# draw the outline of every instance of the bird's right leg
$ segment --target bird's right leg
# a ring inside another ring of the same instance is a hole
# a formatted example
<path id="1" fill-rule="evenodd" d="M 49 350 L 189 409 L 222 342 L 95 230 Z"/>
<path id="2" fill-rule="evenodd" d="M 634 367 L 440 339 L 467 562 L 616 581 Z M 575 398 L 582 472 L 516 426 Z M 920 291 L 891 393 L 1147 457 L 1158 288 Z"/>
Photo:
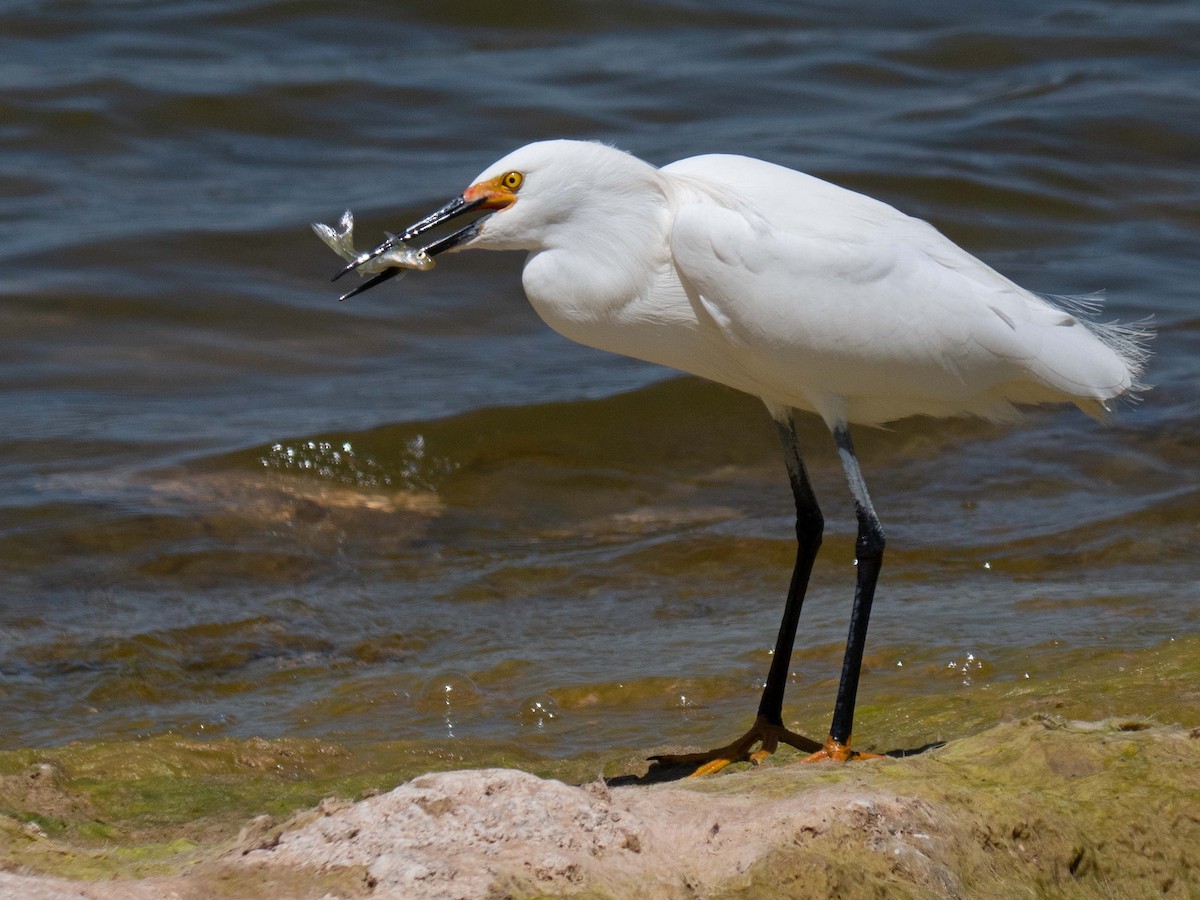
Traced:
<path id="1" fill-rule="evenodd" d="M 692 777 L 715 773 L 732 763 L 747 760 L 758 764 L 777 749 L 780 742 L 810 753 L 820 750 L 823 744 L 785 729 L 782 719 L 782 705 L 798 621 L 814 562 L 822 540 L 824 521 L 801 455 L 792 417 L 789 411 L 784 417 L 775 416 L 796 508 L 797 556 L 772 661 L 754 724 L 747 733 L 727 746 L 699 753 L 654 756 L 650 758 L 664 765 L 698 765 Z M 761 749 L 752 752 L 757 743 Z"/>
<path id="2" fill-rule="evenodd" d="M 844 762 L 853 759 L 877 759 L 881 756 L 852 750 L 850 743 L 857 693 L 870 613 L 886 541 L 884 531 L 873 506 L 855 453 L 848 426 L 845 422 L 834 426 L 833 434 L 855 502 L 856 514 L 859 525 L 856 543 L 856 585 L 846 652 L 830 733 L 822 749 L 807 758 L 806 762 L 832 760 Z"/>

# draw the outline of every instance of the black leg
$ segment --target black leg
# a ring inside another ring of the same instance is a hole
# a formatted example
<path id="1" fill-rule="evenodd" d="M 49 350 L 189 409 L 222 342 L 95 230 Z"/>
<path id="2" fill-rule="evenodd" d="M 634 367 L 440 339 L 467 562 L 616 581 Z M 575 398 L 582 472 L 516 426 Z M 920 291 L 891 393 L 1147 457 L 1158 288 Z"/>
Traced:
<path id="1" fill-rule="evenodd" d="M 733 762 L 748 761 L 758 763 L 776 751 L 779 744 L 784 743 L 810 754 L 822 750 L 823 744 L 787 730 L 782 723 L 782 703 L 787 683 L 793 645 L 801 608 L 811 572 L 822 539 L 823 519 L 802 460 L 790 411 L 769 406 L 777 425 L 796 505 L 797 556 L 773 658 L 755 722 L 748 732 L 727 746 L 697 753 L 662 754 L 651 757 L 657 764 L 667 766 L 681 765 L 696 766 L 691 777 L 714 774 Z M 758 751 L 753 751 L 754 745 L 762 745 Z"/>
<path id="2" fill-rule="evenodd" d="M 782 725 L 782 705 L 799 617 L 814 561 L 821 543 L 824 521 L 801 456 L 791 416 L 785 421 L 776 420 L 796 506 L 797 555 L 772 662 L 759 706 L 759 715 L 772 725 Z"/>
<path id="3" fill-rule="evenodd" d="M 855 502 L 858 530 L 856 545 L 857 569 L 856 586 L 846 651 L 830 734 L 832 740 L 843 745 L 849 745 L 852 729 L 858 684 L 870 613 L 885 546 L 885 534 L 873 507 L 853 447 L 848 426 L 844 424 L 834 427 L 833 434 Z"/>

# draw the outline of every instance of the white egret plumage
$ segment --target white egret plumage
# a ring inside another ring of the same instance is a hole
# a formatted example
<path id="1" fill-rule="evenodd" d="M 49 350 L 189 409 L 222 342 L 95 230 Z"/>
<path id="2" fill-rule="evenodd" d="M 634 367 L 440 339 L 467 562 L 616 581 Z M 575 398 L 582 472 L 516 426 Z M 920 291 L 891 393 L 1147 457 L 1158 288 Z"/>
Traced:
<path id="1" fill-rule="evenodd" d="M 886 541 L 850 440 L 850 424 L 878 425 L 909 416 L 1012 418 L 1021 404 L 1070 403 L 1099 416 L 1112 399 L 1140 391 L 1147 329 L 1098 323 L 1018 286 L 954 244 L 930 225 L 868 197 L 774 164 L 735 155 L 700 155 L 659 168 L 601 143 L 544 141 L 520 148 L 487 168 L 463 194 L 370 252 L 357 257 L 340 274 L 367 266 L 448 220 L 478 210 L 483 217 L 422 249 L 427 256 L 465 248 L 528 251 L 522 282 L 534 310 L 557 332 L 580 343 L 675 368 L 761 397 L 778 427 L 796 505 L 798 552 L 775 652 L 754 726 L 738 740 L 714 751 L 659 759 L 698 764 L 697 774 L 715 771 L 737 759 L 761 760 L 782 741 L 812 752 L 810 759 L 849 759 L 855 700 L 869 616 Z M 858 524 L 856 585 L 847 648 L 829 736 L 819 743 L 783 728 L 782 703 L 798 618 L 823 529 L 823 519 L 798 447 L 793 419 L 796 410 L 817 413 L 831 430 L 854 500 Z M 351 296 L 398 273 L 389 267 L 346 296 Z"/>

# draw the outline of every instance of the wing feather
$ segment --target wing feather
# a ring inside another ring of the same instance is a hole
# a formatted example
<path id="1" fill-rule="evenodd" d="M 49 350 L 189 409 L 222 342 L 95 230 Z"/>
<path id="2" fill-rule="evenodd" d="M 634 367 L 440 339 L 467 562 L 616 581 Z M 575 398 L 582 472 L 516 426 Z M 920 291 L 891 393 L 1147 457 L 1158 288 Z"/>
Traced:
<path id="1" fill-rule="evenodd" d="M 915 413 L 1008 416 L 1014 403 L 1103 400 L 1128 390 L 1136 374 L 1130 359 L 1107 345 L 1084 321 L 1023 289 L 953 244 L 933 228 L 880 202 L 794 171 L 743 157 L 709 156 L 681 161 L 663 169 L 676 183 L 675 214 L 669 243 L 680 278 L 748 378 L 769 401 L 819 409 L 825 397 L 841 398 L 852 421 L 886 421 Z"/>

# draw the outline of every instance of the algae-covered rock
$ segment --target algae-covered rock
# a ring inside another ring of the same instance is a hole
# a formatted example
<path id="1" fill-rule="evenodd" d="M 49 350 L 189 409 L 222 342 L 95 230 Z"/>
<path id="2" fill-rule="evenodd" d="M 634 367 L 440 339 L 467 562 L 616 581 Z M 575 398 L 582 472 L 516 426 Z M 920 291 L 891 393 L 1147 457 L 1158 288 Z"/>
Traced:
<path id="1" fill-rule="evenodd" d="M 378 897 L 382 898 L 583 896 L 594 897 L 1029 897 L 1196 896 L 1200 878 L 1200 730 L 1135 722 L 1073 723 L 1039 716 L 998 727 L 914 757 L 842 766 L 776 765 L 703 781 L 610 786 L 601 781 L 580 787 L 510 769 L 452 771 L 421 776 L 385 794 L 356 802 L 327 802 L 280 825 L 268 818 L 251 822 L 234 845 L 192 862 L 190 873 L 133 882 L 88 883 L 31 880 L 42 896 L 104 898 L 175 895 L 187 897 Z M 15 890 L 25 883 L 9 875 L 0 885 Z"/>

